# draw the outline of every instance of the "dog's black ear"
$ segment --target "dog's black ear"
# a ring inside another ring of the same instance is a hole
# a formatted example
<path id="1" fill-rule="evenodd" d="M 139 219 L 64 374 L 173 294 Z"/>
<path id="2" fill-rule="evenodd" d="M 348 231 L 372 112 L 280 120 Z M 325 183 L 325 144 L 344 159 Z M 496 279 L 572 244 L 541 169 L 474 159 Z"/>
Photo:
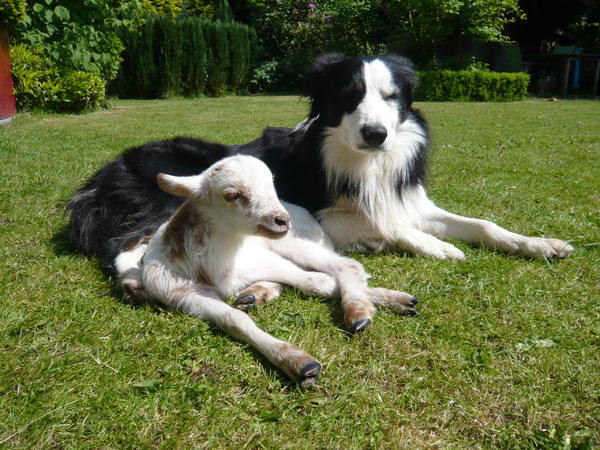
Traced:
<path id="1" fill-rule="evenodd" d="M 328 52 L 316 58 L 315 62 L 313 66 L 324 66 L 338 62 L 345 58 L 345 55 L 341 52 Z"/>
<path id="2" fill-rule="evenodd" d="M 413 63 L 407 58 L 394 54 L 390 54 L 385 57 L 391 64 L 393 68 L 393 72 L 396 83 L 402 87 L 404 91 L 404 119 L 408 113 L 408 110 L 412 104 L 414 99 L 414 90 L 416 89 L 418 78 L 414 69 Z"/>
<path id="3" fill-rule="evenodd" d="M 395 81 L 402 82 L 407 89 L 412 93 L 416 87 L 417 83 L 417 77 L 412 61 L 404 57 L 397 55 L 392 54 L 385 57 L 393 64 L 394 70 L 395 75 L 402 78 Z"/>
<path id="4" fill-rule="evenodd" d="M 312 66 L 307 68 L 305 78 L 304 96 L 308 97 L 314 100 L 316 98 L 325 90 L 328 71 L 329 67 L 345 58 L 344 54 L 340 52 L 331 52 L 322 55 L 316 59 Z"/>

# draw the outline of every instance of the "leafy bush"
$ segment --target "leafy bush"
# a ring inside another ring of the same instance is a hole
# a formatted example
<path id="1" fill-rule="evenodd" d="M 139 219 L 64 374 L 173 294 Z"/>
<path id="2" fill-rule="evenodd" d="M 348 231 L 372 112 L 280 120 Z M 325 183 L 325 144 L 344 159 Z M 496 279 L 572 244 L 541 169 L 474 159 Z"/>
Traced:
<path id="1" fill-rule="evenodd" d="M 435 71 L 428 71 L 419 73 L 420 81 L 416 94 L 417 100 L 436 101 L 514 101 L 521 100 L 525 97 L 530 78 L 529 74 L 521 73 L 500 73 L 481 70 L 461 71 L 439 70 Z"/>
<path id="2" fill-rule="evenodd" d="M 105 94 L 105 83 L 97 74 L 79 71 L 59 71 L 59 77 L 58 82 L 59 88 L 49 103 L 49 109 L 56 111 L 77 112 L 96 109 L 100 107 Z"/>
<path id="3" fill-rule="evenodd" d="M 15 94 L 17 105 L 20 110 L 42 109 L 60 112 L 79 112 L 96 109 L 101 105 L 105 91 L 105 84 L 97 74 L 58 68 L 38 51 L 32 51 L 21 45 L 13 45 L 11 49 L 12 65 L 12 72 L 15 82 Z"/>
<path id="4" fill-rule="evenodd" d="M 267 61 L 261 64 L 254 69 L 253 76 L 251 82 L 253 90 L 257 92 L 264 92 L 268 91 L 273 92 L 279 90 L 284 81 L 283 80 L 281 67 L 283 66 L 282 61 L 278 59 Z"/>
<path id="5" fill-rule="evenodd" d="M 97 73 L 105 80 L 111 80 L 116 76 L 121 60 L 122 45 L 116 34 L 116 29 L 133 26 L 133 19 L 123 19 L 124 15 L 133 17 L 140 2 L 125 2 L 115 9 L 109 0 L 31 0 L 27 13 L 12 35 L 15 42 L 24 44 L 31 48 L 39 48 L 45 56 L 54 62 L 56 66 L 73 70 Z"/>
<path id="6" fill-rule="evenodd" d="M 0 0 L 0 25 L 4 25 L 8 27 L 12 27 L 18 23 L 25 16 L 26 6 L 26 0 Z"/>
<path id="7" fill-rule="evenodd" d="M 305 69 L 309 64 L 304 58 L 290 56 L 286 58 L 278 58 L 264 62 L 255 68 L 251 82 L 252 90 L 256 92 L 298 92 L 302 90 L 304 78 Z"/>
<path id="8" fill-rule="evenodd" d="M 110 86 L 110 91 L 122 97 L 144 98 L 167 97 L 179 95 L 192 96 L 204 95 L 219 96 L 228 91 L 238 93 L 245 92 L 248 88 L 255 55 L 256 41 L 256 34 L 253 29 L 239 23 L 231 22 L 211 21 L 197 17 L 182 15 L 175 18 L 171 15 L 151 16 L 147 18 L 145 25 L 135 32 L 123 31 L 121 38 L 125 48 L 123 55 L 124 62 L 117 78 Z"/>

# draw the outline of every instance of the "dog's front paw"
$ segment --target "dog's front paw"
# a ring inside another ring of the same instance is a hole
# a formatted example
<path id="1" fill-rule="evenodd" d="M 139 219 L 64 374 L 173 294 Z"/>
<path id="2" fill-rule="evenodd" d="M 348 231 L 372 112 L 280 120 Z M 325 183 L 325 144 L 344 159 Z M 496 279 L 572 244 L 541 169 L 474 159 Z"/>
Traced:
<path id="1" fill-rule="evenodd" d="M 438 246 L 426 249 L 420 256 L 427 256 L 434 257 L 440 259 L 444 259 L 458 261 L 465 259 L 465 255 L 463 252 L 453 245 L 439 240 Z"/>
<path id="2" fill-rule="evenodd" d="M 561 240 L 557 239 L 534 237 L 528 237 L 519 247 L 518 253 L 523 256 L 530 258 L 541 258 L 560 259 L 565 258 L 571 254 L 574 249 L 570 244 Z"/>

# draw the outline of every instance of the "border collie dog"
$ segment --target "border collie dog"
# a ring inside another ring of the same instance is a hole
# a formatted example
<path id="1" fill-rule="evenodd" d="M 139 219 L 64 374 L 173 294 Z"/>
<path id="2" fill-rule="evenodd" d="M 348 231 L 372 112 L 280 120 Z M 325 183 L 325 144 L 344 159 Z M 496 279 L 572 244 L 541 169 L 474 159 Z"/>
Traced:
<path id="1" fill-rule="evenodd" d="M 126 151 L 98 171 L 72 198 L 66 208 L 70 212 L 69 235 L 72 242 L 86 254 L 100 257 L 104 263 L 113 267 L 116 257 L 155 231 L 181 205 L 182 199 L 162 192 L 155 181 L 159 172 L 180 176 L 198 174 L 216 161 L 235 154 L 248 154 L 262 159 L 274 173 L 276 189 L 280 198 L 308 209 L 319 221 L 338 251 L 404 251 L 416 255 L 459 260 L 464 258 L 463 252 L 438 238 L 455 238 L 494 250 L 517 254 L 525 257 L 564 258 L 574 249 L 561 240 L 519 235 L 488 221 L 457 216 L 436 206 L 426 195 L 424 184 L 429 136 L 426 120 L 412 105 L 416 76 L 410 61 L 399 56 L 349 57 L 333 53 L 322 56 L 307 70 L 305 95 L 311 100 L 309 116 L 294 129 L 268 127 L 261 137 L 245 145 L 222 145 L 191 138 L 181 138 L 152 142 Z"/>

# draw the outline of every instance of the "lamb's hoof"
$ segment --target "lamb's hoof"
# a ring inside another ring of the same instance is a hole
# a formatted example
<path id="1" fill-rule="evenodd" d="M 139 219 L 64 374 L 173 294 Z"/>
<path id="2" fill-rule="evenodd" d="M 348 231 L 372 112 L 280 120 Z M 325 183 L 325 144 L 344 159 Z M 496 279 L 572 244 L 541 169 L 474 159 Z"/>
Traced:
<path id="1" fill-rule="evenodd" d="M 413 307 L 418 303 L 418 299 L 417 299 L 413 297 L 408 300 L 408 304 L 412 305 L 410 306 L 412 307 L 406 306 L 401 309 L 401 314 L 404 315 L 411 316 L 415 316 L 419 314 L 419 312 Z"/>
<path id="2" fill-rule="evenodd" d="M 122 289 L 126 297 L 132 302 L 137 304 L 150 303 L 152 300 L 145 288 L 139 283 L 136 281 L 128 281 L 122 283 Z"/>
<path id="3" fill-rule="evenodd" d="M 371 323 L 371 319 L 365 318 L 367 319 L 361 319 L 357 320 L 351 325 L 350 330 L 351 334 L 356 334 L 365 330 Z"/>
<path id="4" fill-rule="evenodd" d="M 402 313 L 403 315 L 414 316 L 418 315 L 419 313 L 415 308 L 411 307 L 407 307 L 403 309 Z M 413 306 L 414 306 L 418 303 L 418 299 L 417 299 L 413 297 L 409 300 L 409 303 Z"/>
<path id="5" fill-rule="evenodd" d="M 303 387 L 310 387 L 316 384 L 317 380 L 322 368 L 321 364 L 317 361 L 311 361 L 299 370 L 300 379 L 299 384 Z"/>
<path id="6" fill-rule="evenodd" d="M 256 299 L 254 294 L 247 294 L 236 299 L 234 303 L 234 307 L 240 310 L 247 312 L 251 309 L 256 308 Z"/>

